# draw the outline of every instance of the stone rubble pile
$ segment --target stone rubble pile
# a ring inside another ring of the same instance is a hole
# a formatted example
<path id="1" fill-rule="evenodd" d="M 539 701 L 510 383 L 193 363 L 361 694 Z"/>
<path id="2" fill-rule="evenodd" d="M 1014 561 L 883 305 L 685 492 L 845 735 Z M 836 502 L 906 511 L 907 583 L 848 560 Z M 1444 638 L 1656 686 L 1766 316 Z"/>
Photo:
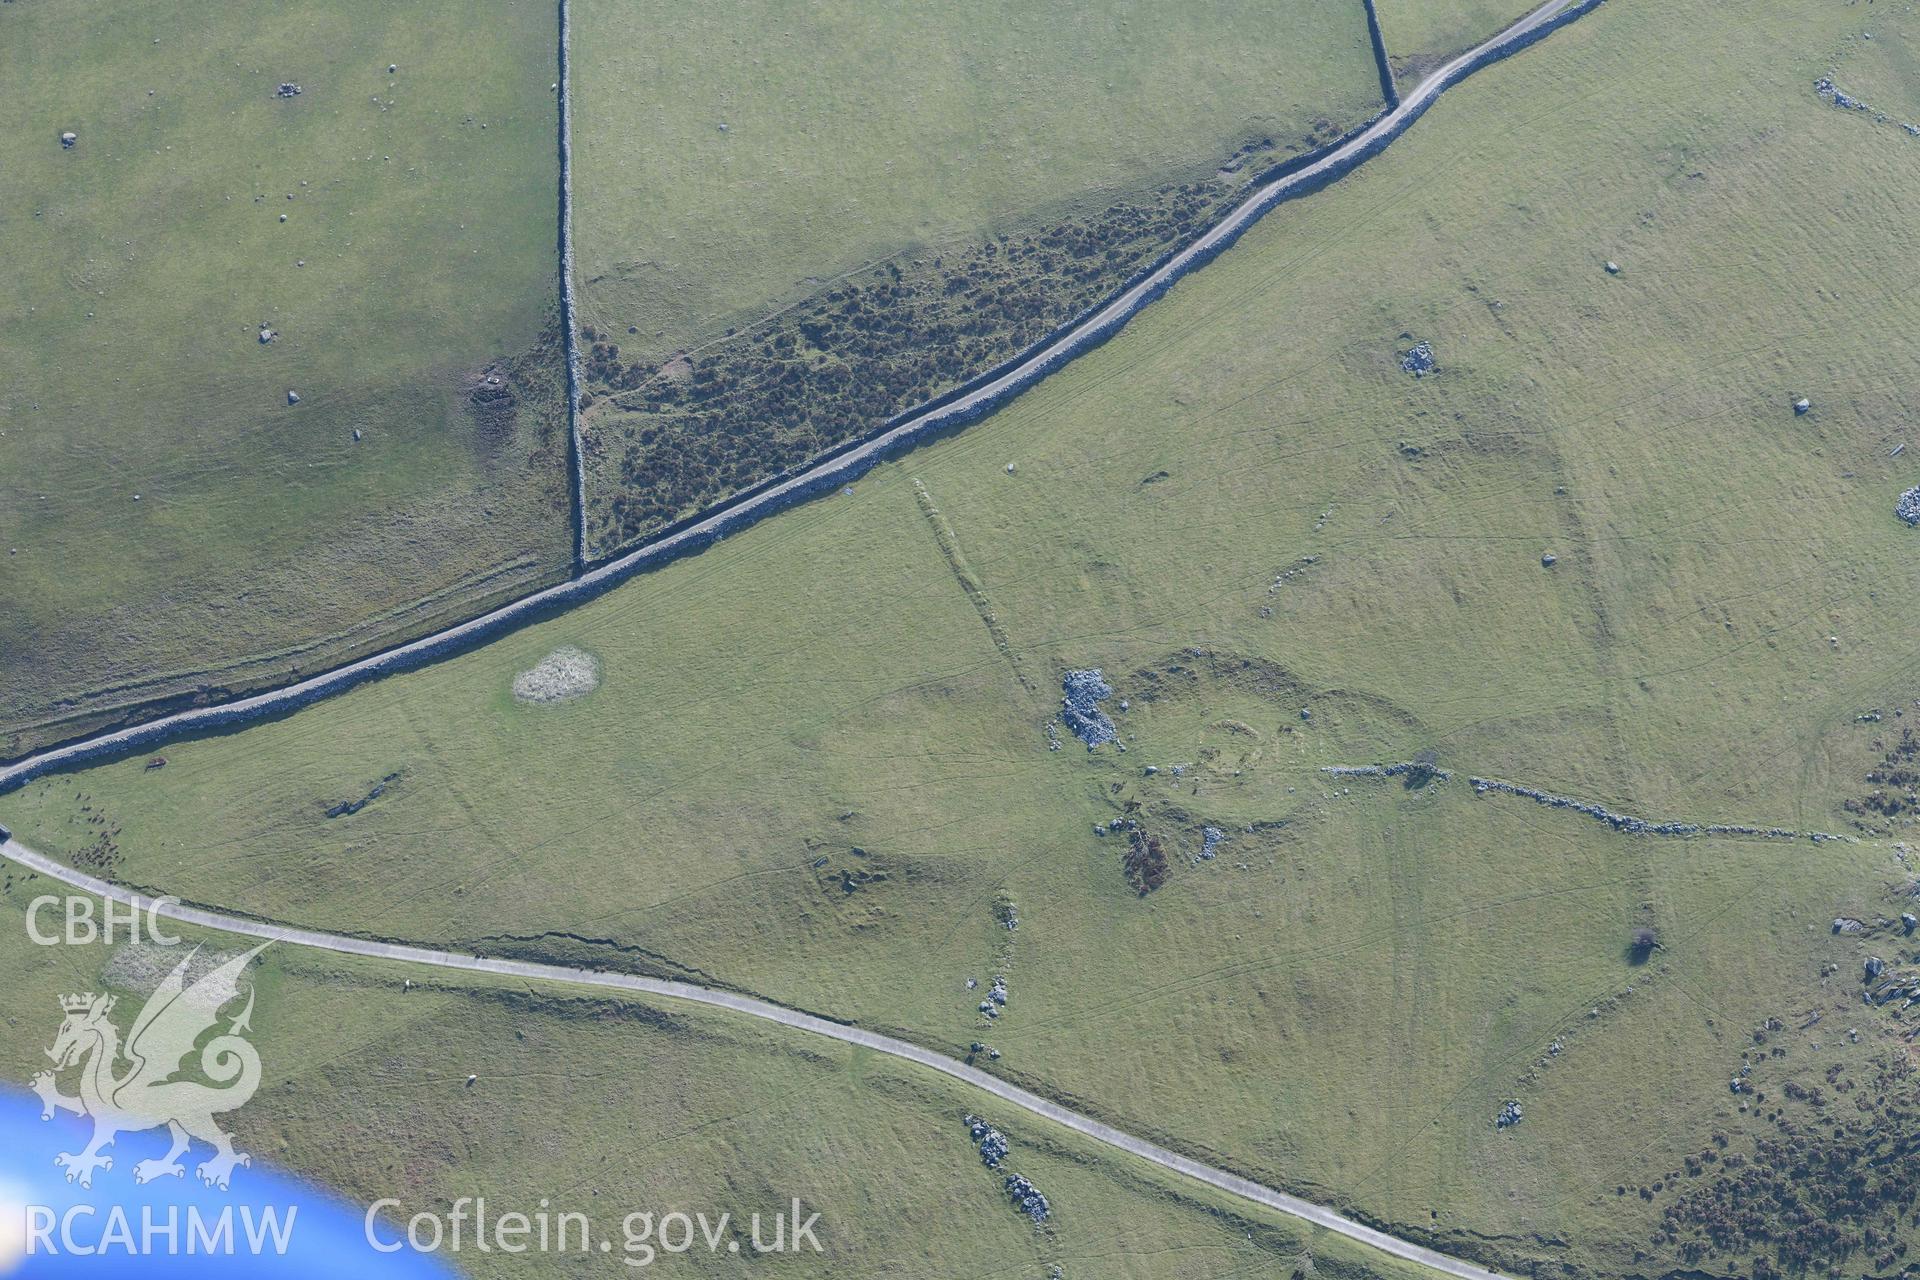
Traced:
<path id="1" fill-rule="evenodd" d="M 1519 1124 L 1524 1117 L 1520 1103 L 1516 1100 L 1510 1100 L 1504 1104 L 1495 1121 L 1497 1128 L 1505 1128 Z"/>
<path id="2" fill-rule="evenodd" d="M 997 1168 L 1008 1152 L 1009 1142 L 1005 1134 L 990 1125 L 980 1117 L 970 1114 L 965 1117 L 965 1121 L 976 1144 L 984 1164 L 989 1168 Z"/>
<path id="3" fill-rule="evenodd" d="M 1916 486 L 1903 492 L 1897 502 L 1895 512 L 1898 517 L 1910 526 L 1920 526 L 1920 486 Z"/>
<path id="4" fill-rule="evenodd" d="M 1830 77 L 1823 76 L 1815 81 L 1814 85 L 1817 95 L 1838 108 L 1849 110 L 1864 111 L 1870 110 L 1867 104 L 1850 96 L 1836 86 Z"/>
<path id="5" fill-rule="evenodd" d="M 1418 377 L 1437 370 L 1437 363 L 1432 347 L 1428 341 L 1422 340 L 1403 354 L 1400 362 L 1402 370 Z"/>
<path id="6" fill-rule="evenodd" d="M 1323 766 L 1321 772 L 1336 777 L 1397 777 L 1423 770 L 1438 780 L 1449 780 L 1451 773 L 1438 767 L 1427 767 L 1411 761 L 1385 765 L 1347 766 Z"/>
<path id="7" fill-rule="evenodd" d="M 1061 719 L 1073 734 L 1092 750 L 1099 745 L 1117 740 L 1117 727 L 1098 704 L 1112 695 L 1113 691 L 1099 668 L 1069 670 L 1064 677 Z"/>
<path id="8" fill-rule="evenodd" d="M 1032 1219 L 1035 1224 L 1044 1223 L 1050 1215 L 1050 1205 L 1046 1197 L 1025 1177 L 1009 1173 L 1004 1179 L 1004 1186 L 1015 1208 Z"/>
<path id="9" fill-rule="evenodd" d="M 1741 824 L 1699 824 L 1681 821 L 1655 822 L 1631 815 L 1617 813 L 1597 804 L 1498 780 L 1473 777 L 1469 780 L 1477 794 L 1497 792 L 1530 799 L 1542 805 L 1580 812 L 1625 833 L 1681 837 L 1697 835 L 1726 835 L 1781 839 L 1808 839 L 1816 843 L 1846 838 L 1836 834 L 1820 832 L 1801 832 L 1779 827 L 1764 828 Z"/>

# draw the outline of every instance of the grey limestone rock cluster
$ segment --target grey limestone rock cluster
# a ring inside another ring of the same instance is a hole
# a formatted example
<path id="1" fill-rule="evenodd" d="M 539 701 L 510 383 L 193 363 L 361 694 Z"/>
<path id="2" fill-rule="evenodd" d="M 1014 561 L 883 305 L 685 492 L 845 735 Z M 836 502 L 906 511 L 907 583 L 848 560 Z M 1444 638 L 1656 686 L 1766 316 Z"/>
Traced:
<path id="1" fill-rule="evenodd" d="M 1061 719 L 1075 736 L 1091 750 L 1099 745 L 1117 740 L 1117 730 L 1114 723 L 1098 704 L 1111 696 L 1113 691 L 1099 668 L 1069 670 L 1064 676 Z"/>

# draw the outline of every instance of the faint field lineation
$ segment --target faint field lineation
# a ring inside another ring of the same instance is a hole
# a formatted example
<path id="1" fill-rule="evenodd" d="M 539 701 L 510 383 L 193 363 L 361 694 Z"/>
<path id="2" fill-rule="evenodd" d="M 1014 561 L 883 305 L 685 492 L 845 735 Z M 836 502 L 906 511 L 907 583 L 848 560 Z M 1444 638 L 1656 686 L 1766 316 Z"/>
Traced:
<path id="1" fill-rule="evenodd" d="M 1446 64 L 1371 124 L 1283 173 L 1186 246 L 1137 277 L 1107 302 L 998 369 L 887 424 L 879 433 L 830 452 L 792 475 L 780 476 L 665 530 L 629 552 L 472 619 L 291 684 L 61 744 L 0 767 L 0 795 L 44 774 L 147 748 L 183 735 L 282 714 L 372 680 L 435 662 L 514 629 L 586 602 L 636 575 L 698 551 L 772 514 L 847 484 L 886 458 L 977 420 L 1112 336 L 1186 275 L 1214 260 L 1275 206 L 1321 189 L 1378 154 L 1423 115 L 1449 86 L 1535 42 L 1599 7 L 1605 0 L 1549 0 L 1504 31 Z M 569 269 L 562 296 L 573 297 Z M 563 243 L 571 250 L 563 220 Z"/>

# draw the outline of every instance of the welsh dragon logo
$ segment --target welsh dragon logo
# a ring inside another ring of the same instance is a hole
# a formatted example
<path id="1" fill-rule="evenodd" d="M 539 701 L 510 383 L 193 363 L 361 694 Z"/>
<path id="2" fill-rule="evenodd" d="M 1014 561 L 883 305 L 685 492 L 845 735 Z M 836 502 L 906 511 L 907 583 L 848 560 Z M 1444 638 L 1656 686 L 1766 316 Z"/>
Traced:
<path id="1" fill-rule="evenodd" d="M 251 1164 L 213 1118 L 243 1106 L 256 1092 L 262 1075 L 258 1054 L 242 1033 L 249 1030 L 254 997 L 249 987 L 246 1006 L 198 1051 L 199 1071 L 213 1084 L 178 1078 L 205 1032 L 217 1028 L 221 1009 L 239 997 L 242 972 L 267 943 L 226 961 L 188 986 L 185 976 L 198 948 L 174 968 L 139 1011 L 124 1045 L 111 1019 L 115 997 L 90 993 L 60 998 L 65 1017 L 48 1055 L 56 1069 L 39 1073 L 31 1084 L 43 1103 L 42 1120 L 62 1109 L 93 1120 L 92 1138 L 81 1153 L 58 1153 L 54 1162 L 67 1170 L 66 1180 L 90 1188 L 95 1169 L 112 1170 L 112 1157 L 100 1154 L 118 1135 L 166 1127 L 172 1146 L 162 1159 L 138 1161 L 132 1171 L 139 1184 L 164 1176 L 184 1176 L 180 1159 L 194 1139 L 211 1145 L 214 1156 L 196 1167 L 199 1178 L 211 1186 L 227 1189 L 234 1166 Z M 59 1091 L 56 1074 L 78 1066 L 78 1095 L 70 1098 Z"/>

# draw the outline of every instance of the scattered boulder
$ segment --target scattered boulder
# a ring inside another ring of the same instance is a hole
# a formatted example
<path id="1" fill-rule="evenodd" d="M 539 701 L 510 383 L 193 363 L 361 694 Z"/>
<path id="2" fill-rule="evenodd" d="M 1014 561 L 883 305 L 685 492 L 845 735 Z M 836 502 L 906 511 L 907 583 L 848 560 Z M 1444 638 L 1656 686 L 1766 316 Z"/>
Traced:
<path id="1" fill-rule="evenodd" d="M 1402 354 L 1400 365 L 1402 370 L 1418 377 L 1437 371 L 1437 363 L 1432 347 L 1428 341 L 1422 340 Z"/>
<path id="2" fill-rule="evenodd" d="M 1876 956 L 1866 959 L 1864 966 L 1865 981 L 1871 982 L 1879 977 L 1885 970 L 1886 966 L 1884 960 Z"/>
<path id="3" fill-rule="evenodd" d="M 269 327 L 263 325 L 259 330 L 258 339 L 260 344 L 265 345 L 274 341 L 278 336 L 277 332 Z"/>
<path id="4" fill-rule="evenodd" d="M 291 389 L 286 392 L 287 405 L 295 405 L 300 403 L 301 398 L 297 392 Z"/>
<path id="5" fill-rule="evenodd" d="M 1823 76 L 1814 82 L 1816 94 L 1836 108 L 1863 112 L 1871 110 L 1868 104 L 1851 96 L 1837 87 L 1831 78 Z"/>
<path id="6" fill-rule="evenodd" d="M 1541 554 L 1541 563 L 1543 567 L 1551 567 L 1557 563 L 1557 555 L 1550 552 Z"/>
<path id="7" fill-rule="evenodd" d="M 1604 265 L 1607 273 L 1611 275 L 1616 275 L 1620 274 L 1622 269 L 1618 263 L 1611 260 L 1607 260 Z"/>
<path id="8" fill-rule="evenodd" d="M 1900 918 L 1904 933 L 1911 936 L 1920 925 L 1920 919 L 1912 913 L 1903 913 Z"/>
<path id="9" fill-rule="evenodd" d="M 1811 401 L 1806 397 L 1802 396 L 1793 400 L 1792 407 L 1796 416 L 1802 416 L 1811 411 Z"/>
<path id="10" fill-rule="evenodd" d="M 281 82 L 275 91 L 278 98 L 289 99 L 302 93 L 301 85 L 290 82 Z"/>
<path id="11" fill-rule="evenodd" d="M 77 144 L 77 134 L 71 131 L 67 131 L 60 134 L 60 143 L 63 149 L 71 149 Z"/>
<path id="12" fill-rule="evenodd" d="M 1835 918 L 1832 925 L 1832 933 L 1837 934 L 1859 933 L 1864 930 L 1865 926 L 1860 920 L 1845 916 Z"/>

